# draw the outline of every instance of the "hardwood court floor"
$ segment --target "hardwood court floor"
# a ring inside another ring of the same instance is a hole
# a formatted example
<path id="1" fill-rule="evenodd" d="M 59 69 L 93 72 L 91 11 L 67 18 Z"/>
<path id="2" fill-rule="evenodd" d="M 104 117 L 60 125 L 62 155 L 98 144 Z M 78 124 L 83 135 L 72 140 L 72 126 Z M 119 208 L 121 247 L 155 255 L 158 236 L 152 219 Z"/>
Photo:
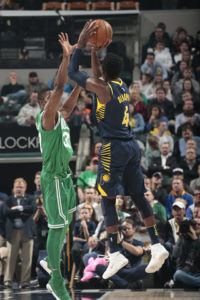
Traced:
<path id="1" fill-rule="evenodd" d="M 200 291 L 169 290 L 167 290 L 159 289 L 161 290 L 149 289 L 141 291 L 133 291 L 124 289 L 126 290 L 74 290 L 71 296 L 73 300 L 133 300 L 169 300 L 173 299 L 180 300 L 200 300 Z M 56 300 L 49 292 L 44 289 L 22 290 L 9 290 L 5 289 L 0 291 L 0 300 Z"/>

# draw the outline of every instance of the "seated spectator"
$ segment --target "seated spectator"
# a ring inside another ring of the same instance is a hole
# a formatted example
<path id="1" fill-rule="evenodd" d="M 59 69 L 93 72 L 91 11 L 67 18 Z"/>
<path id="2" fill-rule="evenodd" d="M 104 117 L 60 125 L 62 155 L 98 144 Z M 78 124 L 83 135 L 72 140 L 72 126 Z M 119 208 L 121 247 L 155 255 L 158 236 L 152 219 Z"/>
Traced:
<path id="1" fill-rule="evenodd" d="M 161 204 L 155 199 L 154 195 L 151 190 L 146 190 L 148 191 L 144 193 L 145 197 L 148 201 L 153 210 L 154 215 L 157 215 L 161 217 L 164 222 L 168 221 L 167 220 L 167 217 L 165 207 Z"/>
<path id="2" fill-rule="evenodd" d="M 95 143 L 94 144 L 92 148 L 91 155 L 90 156 L 91 158 L 96 157 L 100 156 L 99 155 L 99 152 L 102 146 L 102 141 L 98 140 L 100 141 L 98 141 Z"/>
<path id="3" fill-rule="evenodd" d="M 125 218 L 130 217 L 130 214 L 126 212 L 127 207 L 126 206 L 126 202 L 125 197 L 121 195 L 117 195 L 116 198 L 116 204 L 115 202 L 117 212 L 118 214 L 119 222 L 121 223 Z"/>
<path id="4" fill-rule="evenodd" d="M 190 186 L 192 190 L 195 190 L 197 186 L 200 186 L 200 163 L 198 163 L 197 171 L 196 178 L 190 181 Z M 197 176 L 198 174 L 198 178 Z"/>
<path id="5" fill-rule="evenodd" d="M 194 215 L 194 213 L 195 207 L 200 208 L 200 186 L 197 186 L 193 191 L 193 195 L 194 203 L 188 207 L 187 211 L 186 212 L 186 217 L 189 219 L 193 219 Z"/>
<path id="6" fill-rule="evenodd" d="M 172 250 L 173 247 L 176 243 L 179 237 L 178 233 L 179 231 L 179 226 L 182 221 L 186 219 L 185 217 L 186 209 L 185 204 L 182 198 L 176 198 L 176 199 L 172 206 L 172 210 L 171 212 L 172 218 L 167 222 L 166 227 L 166 243 L 168 244 L 168 248 Z"/>
<path id="7" fill-rule="evenodd" d="M 122 224 L 122 229 L 121 231 L 123 235 L 120 242 L 121 246 L 120 252 L 129 260 L 129 264 L 121 269 L 114 275 L 109 278 L 114 284 L 113 288 L 114 287 L 121 288 L 133 287 L 133 283 L 139 280 L 143 280 L 146 275 L 145 269 L 147 265 L 141 263 L 144 252 L 144 244 L 134 238 L 134 234 L 136 229 L 136 225 L 135 225 L 133 220 L 129 219 L 125 219 Z M 96 266 L 96 273 L 100 276 L 102 276 L 107 267 L 101 264 Z"/>
<path id="8" fill-rule="evenodd" d="M 175 94 L 174 100 L 174 104 L 175 102 L 176 109 L 175 109 L 177 114 L 180 113 L 182 113 L 183 106 L 185 102 L 185 101 L 189 100 L 193 101 L 195 110 L 198 111 L 199 111 L 200 104 L 199 101 L 199 97 L 198 97 L 195 99 L 193 99 L 193 96 L 191 92 L 189 91 L 185 91 L 184 89 L 180 95 L 180 97 L 176 95 Z"/>
<path id="9" fill-rule="evenodd" d="M 166 79 L 163 81 L 163 83 L 162 87 L 165 89 L 166 93 L 166 98 L 173 103 L 173 104 L 175 107 L 173 97 L 171 89 L 171 85 L 170 80 Z"/>
<path id="10" fill-rule="evenodd" d="M 187 65 L 185 61 L 180 61 L 179 66 L 178 64 L 178 69 L 177 69 L 172 77 L 171 81 L 171 85 L 172 93 L 176 92 L 175 91 L 174 88 L 175 90 L 175 84 L 180 80 L 178 79 L 183 79 L 183 72 L 186 67 L 187 69 Z"/>
<path id="11" fill-rule="evenodd" d="M 99 203 L 95 202 L 96 198 L 96 192 L 95 188 L 91 187 L 86 187 L 84 193 L 84 202 L 80 203 L 77 207 L 76 214 L 76 220 L 80 219 L 79 218 L 80 211 L 83 206 L 84 208 L 86 204 L 88 204 L 92 206 L 95 212 L 95 216 L 98 222 L 99 221 L 102 219 L 102 211 L 100 212 L 98 208 L 98 204 Z"/>
<path id="12" fill-rule="evenodd" d="M 143 99 L 141 95 L 138 90 L 132 89 L 130 91 L 130 103 L 133 104 L 136 112 L 141 114 L 144 120 L 145 122 L 147 118 L 147 108 L 143 101 Z"/>
<path id="13" fill-rule="evenodd" d="M 45 84 L 40 82 L 38 76 L 39 75 L 35 72 L 30 72 L 29 75 L 29 82 L 25 87 L 25 88 L 27 95 L 30 95 L 31 92 L 35 92 L 39 93 L 42 89 L 46 88 L 46 85 Z"/>
<path id="14" fill-rule="evenodd" d="M 171 101 L 166 98 L 166 92 L 164 88 L 161 87 L 156 90 L 156 98 L 152 99 L 149 104 L 148 109 L 149 112 L 150 110 L 152 105 L 156 104 L 160 106 L 163 112 L 163 114 L 167 116 L 168 118 L 168 120 L 174 120 L 174 114 L 175 112 L 174 107 Z"/>
<path id="15" fill-rule="evenodd" d="M 195 93 L 195 94 L 199 95 L 200 93 L 200 86 L 198 82 L 193 78 L 192 77 L 192 68 L 188 67 L 183 70 L 183 78 L 178 81 L 175 85 L 174 87 L 175 91 L 176 94 L 180 93 L 184 90 L 188 90 Z"/>
<path id="16" fill-rule="evenodd" d="M 146 99 L 147 98 L 149 97 L 146 95 L 148 95 L 147 91 L 149 90 L 150 86 L 150 82 L 151 78 L 150 74 L 146 73 L 142 73 L 141 76 L 141 80 L 138 81 L 140 91 L 144 96 L 145 94 Z"/>
<path id="17" fill-rule="evenodd" d="M 172 180 L 176 179 L 180 179 L 182 180 L 184 185 L 184 189 L 187 193 L 192 194 L 193 194 L 193 192 L 189 185 L 185 182 L 184 177 L 184 170 L 182 168 L 176 167 L 178 168 L 173 169 L 172 174 L 173 175 Z"/>
<path id="18" fill-rule="evenodd" d="M 148 105 L 148 101 L 145 95 L 140 91 L 140 87 L 139 82 L 135 81 L 129 86 L 129 92 L 131 93 L 132 91 L 136 91 L 141 95 L 143 103 L 147 106 Z"/>
<path id="19" fill-rule="evenodd" d="M 17 123 L 22 126 L 30 126 L 35 125 L 35 122 L 36 116 L 40 111 L 40 107 L 38 101 L 38 93 L 33 91 L 32 91 L 29 96 L 29 100 L 30 102 L 24 105 L 20 110 L 17 117 Z"/>
<path id="20" fill-rule="evenodd" d="M 151 165 L 149 167 L 149 171 L 150 177 L 153 173 L 157 172 L 161 172 L 163 179 L 162 183 L 165 187 L 166 186 L 170 185 L 171 181 L 172 170 L 174 169 L 177 163 L 175 157 L 173 157 L 171 151 L 170 146 L 168 142 L 162 142 L 160 146 L 160 157 L 153 158 L 152 161 Z"/>
<path id="21" fill-rule="evenodd" d="M 146 91 L 147 99 L 150 100 L 156 98 L 156 93 L 157 89 L 162 87 L 163 86 L 163 82 L 164 82 L 162 74 L 162 70 L 158 68 L 152 81 L 150 84 L 149 88 Z"/>
<path id="22" fill-rule="evenodd" d="M 150 74 L 152 78 L 154 78 L 159 68 L 159 70 L 161 70 L 162 75 L 163 79 L 167 79 L 168 77 L 167 71 L 166 71 L 165 67 L 161 64 L 159 62 L 155 61 L 155 56 L 153 52 L 149 52 L 151 53 L 147 53 L 145 62 L 141 66 L 141 72 L 144 73 L 148 73 Z"/>
<path id="23" fill-rule="evenodd" d="M 86 187 L 92 187 L 94 188 L 96 184 L 97 175 L 98 161 L 98 157 L 93 157 L 90 162 L 90 169 L 87 170 L 82 172 L 78 178 L 77 181 L 77 188 L 78 198 L 80 203 L 84 202 L 84 192 Z"/>
<path id="24" fill-rule="evenodd" d="M 174 281 L 175 285 L 177 284 L 182 287 L 187 288 L 187 287 L 194 288 L 200 288 L 200 240 L 197 236 L 196 230 L 197 226 L 195 226 L 188 219 L 180 223 L 179 232 L 180 237 L 175 246 L 173 250 L 173 255 L 176 260 L 176 271 L 174 275 Z"/>
<path id="25" fill-rule="evenodd" d="M 187 147 L 186 152 L 184 159 L 181 159 L 179 164 L 180 166 L 184 171 L 184 179 L 187 184 L 190 184 L 191 180 L 195 179 L 197 175 L 197 171 L 199 162 L 198 162 L 197 158 L 197 154 L 195 149 L 193 148 L 188 148 Z"/>
<path id="26" fill-rule="evenodd" d="M 171 48 L 171 40 L 169 35 L 166 31 L 166 26 L 163 22 L 159 22 L 155 28 L 155 31 L 151 33 L 150 38 L 149 36 L 149 41 L 147 43 L 147 47 L 150 48 L 154 49 L 158 41 L 162 40 L 169 49 Z"/>
<path id="27" fill-rule="evenodd" d="M 180 43 L 179 50 L 174 56 L 173 58 L 175 63 L 176 64 L 181 61 L 182 61 L 183 52 L 187 50 L 189 50 L 189 45 L 187 41 L 186 40 L 182 40 Z"/>
<path id="28" fill-rule="evenodd" d="M 187 140 L 192 139 L 196 141 L 197 145 L 197 156 L 199 156 L 200 154 L 200 137 L 198 136 L 194 136 L 193 133 L 192 127 L 190 123 L 184 123 L 181 127 L 181 138 L 176 141 L 174 148 L 174 156 L 177 158 L 178 162 L 179 162 L 181 158 L 184 158 L 186 151 L 186 146 Z"/>
<path id="29" fill-rule="evenodd" d="M 186 202 L 186 209 L 191 205 L 193 204 L 193 198 L 190 194 L 186 193 L 184 189 L 183 182 L 181 179 L 173 179 L 172 184 L 172 189 L 165 199 L 165 203 L 164 203 L 167 213 L 167 217 L 170 217 L 171 215 L 172 208 L 174 201 L 175 203 L 176 198 L 181 198 L 185 200 Z"/>
<path id="30" fill-rule="evenodd" d="M 146 131 L 148 132 L 155 129 L 154 128 L 158 127 L 157 126 L 158 121 L 163 120 L 167 122 L 167 129 L 168 127 L 168 118 L 164 115 L 162 110 L 160 106 L 161 105 L 156 104 L 152 104 L 150 109 L 149 112 L 148 123 L 147 121 L 146 127 Z"/>
<path id="31" fill-rule="evenodd" d="M 168 142 L 170 146 L 170 151 L 173 151 L 174 147 L 174 142 L 173 137 L 172 137 L 170 132 L 167 129 L 167 125 L 166 121 L 162 120 L 160 120 L 159 122 L 158 120 L 157 126 L 154 130 L 149 133 L 156 136 L 159 138 L 159 146 L 164 142 Z"/>
<path id="32" fill-rule="evenodd" d="M 151 190 L 154 195 L 155 199 L 157 199 L 163 206 L 164 204 L 164 202 L 167 195 L 167 193 L 166 189 L 162 187 L 162 181 L 163 177 L 161 173 L 162 172 L 156 172 L 152 175 L 151 182 Z"/>
<path id="33" fill-rule="evenodd" d="M 139 134 L 139 133 L 143 133 L 145 125 L 144 120 L 142 114 L 138 113 L 135 108 L 133 104 L 131 103 L 129 103 L 130 115 L 130 117 L 129 122 L 132 129 L 134 133 Z"/>
<path id="34" fill-rule="evenodd" d="M 187 33 L 187 32 L 184 28 L 179 26 L 176 30 L 176 37 L 173 42 L 173 46 L 175 47 L 175 51 L 176 53 L 180 52 L 180 46 L 183 41 L 187 41 L 188 44 L 191 45 L 191 40 Z"/>
<path id="35" fill-rule="evenodd" d="M 1 91 L 1 96 L 6 97 L 6 100 L 10 100 L 10 102 L 22 104 L 26 95 L 26 92 L 24 88 L 24 85 L 17 83 L 17 74 L 14 72 L 10 72 L 9 77 L 9 84 L 3 85 Z"/>
<path id="36" fill-rule="evenodd" d="M 181 129 L 180 126 L 185 123 L 191 123 L 193 130 L 194 134 L 197 135 L 199 134 L 200 122 L 200 114 L 195 112 L 194 105 L 193 101 L 189 99 L 187 101 L 186 99 L 183 105 L 183 112 L 175 116 L 175 133 L 179 135 L 180 137 L 180 133 L 179 133 Z"/>
<path id="37" fill-rule="evenodd" d="M 165 44 L 164 40 L 158 40 L 155 46 L 154 55 L 155 53 L 155 61 L 159 62 L 160 63 L 165 67 L 168 72 L 171 72 L 171 68 L 173 64 L 172 62 L 172 58 L 171 54 L 169 50 L 170 49 L 166 47 Z"/>
<path id="38" fill-rule="evenodd" d="M 148 135 L 147 138 L 147 142 L 148 146 L 146 146 L 145 155 L 144 153 L 147 169 L 148 169 L 152 162 L 152 159 L 160 156 L 159 143 L 159 138 L 157 136 L 153 135 Z"/>
<path id="39" fill-rule="evenodd" d="M 88 242 L 89 237 L 93 235 L 95 231 L 96 227 L 95 223 L 94 222 L 90 220 L 90 213 L 88 209 L 83 207 L 82 207 L 80 211 L 80 218 L 79 220 L 75 222 L 74 226 L 73 235 L 73 245 L 71 250 L 72 258 L 73 261 L 76 265 L 76 276 L 80 278 L 81 274 L 81 253 L 82 251 L 84 255 L 85 254 L 89 251 Z"/>
<path id="40" fill-rule="evenodd" d="M 151 178 L 150 178 L 145 175 L 144 176 L 144 185 L 146 189 L 151 189 Z"/>

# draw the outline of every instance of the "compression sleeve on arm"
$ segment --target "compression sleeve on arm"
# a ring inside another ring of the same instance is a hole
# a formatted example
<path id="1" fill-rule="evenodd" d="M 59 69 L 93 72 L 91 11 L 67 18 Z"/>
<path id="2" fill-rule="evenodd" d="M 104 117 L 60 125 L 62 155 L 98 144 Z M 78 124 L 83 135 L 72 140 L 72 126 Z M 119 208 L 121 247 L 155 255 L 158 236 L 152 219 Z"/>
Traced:
<path id="1" fill-rule="evenodd" d="M 76 48 L 73 53 L 70 63 L 68 67 L 68 76 L 73 80 L 79 85 L 85 89 L 86 87 L 86 82 L 89 77 L 89 75 L 83 72 L 80 72 L 78 69 L 80 62 L 81 49 Z"/>

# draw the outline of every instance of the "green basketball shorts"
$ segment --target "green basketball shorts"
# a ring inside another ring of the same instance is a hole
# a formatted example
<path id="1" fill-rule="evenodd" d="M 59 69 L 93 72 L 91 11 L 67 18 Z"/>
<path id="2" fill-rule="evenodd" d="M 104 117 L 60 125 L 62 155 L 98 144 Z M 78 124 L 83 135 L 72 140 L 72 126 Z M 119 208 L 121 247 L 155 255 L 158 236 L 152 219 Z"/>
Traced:
<path id="1" fill-rule="evenodd" d="M 69 225 L 72 219 L 73 213 L 76 209 L 76 194 L 73 186 L 73 182 L 70 173 L 65 179 L 56 177 L 50 177 L 46 175 L 41 175 L 41 179 L 40 179 L 43 197 L 44 199 L 44 204 L 48 219 L 48 227 L 54 229 L 63 227 L 68 224 Z"/>

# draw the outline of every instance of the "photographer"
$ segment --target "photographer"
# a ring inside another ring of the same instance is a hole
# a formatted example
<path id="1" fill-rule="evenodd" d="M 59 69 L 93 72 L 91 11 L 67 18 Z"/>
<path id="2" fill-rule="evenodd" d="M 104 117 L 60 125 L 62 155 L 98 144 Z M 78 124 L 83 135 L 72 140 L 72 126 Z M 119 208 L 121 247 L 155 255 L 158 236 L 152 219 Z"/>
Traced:
<path id="1" fill-rule="evenodd" d="M 143 243 L 135 239 L 134 240 L 134 235 L 136 227 L 133 220 L 127 218 L 123 221 L 121 226 L 119 228 L 122 233 L 121 243 L 121 247 L 120 252 L 129 260 L 129 264 L 124 267 L 118 271 L 115 275 L 109 278 L 114 284 L 114 287 L 119 288 L 134 288 L 138 287 L 136 281 L 141 280 L 145 277 L 146 274 L 145 269 L 148 264 L 141 264 L 142 257 L 144 253 L 144 247 Z M 105 272 L 106 266 L 99 264 L 96 268 L 96 273 L 101 276 Z"/>
<path id="2" fill-rule="evenodd" d="M 196 222 L 193 220 L 185 220 L 180 223 L 179 234 L 180 236 L 174 248 L 173 253 L 174 258 L 175 256 L 177 269 L 174 275 L 174 279 L 175 285 L 179 284 L 184 287 L 200 288 L 200 240 L 197 236 L 196 232 L 198 229 Z"/>

